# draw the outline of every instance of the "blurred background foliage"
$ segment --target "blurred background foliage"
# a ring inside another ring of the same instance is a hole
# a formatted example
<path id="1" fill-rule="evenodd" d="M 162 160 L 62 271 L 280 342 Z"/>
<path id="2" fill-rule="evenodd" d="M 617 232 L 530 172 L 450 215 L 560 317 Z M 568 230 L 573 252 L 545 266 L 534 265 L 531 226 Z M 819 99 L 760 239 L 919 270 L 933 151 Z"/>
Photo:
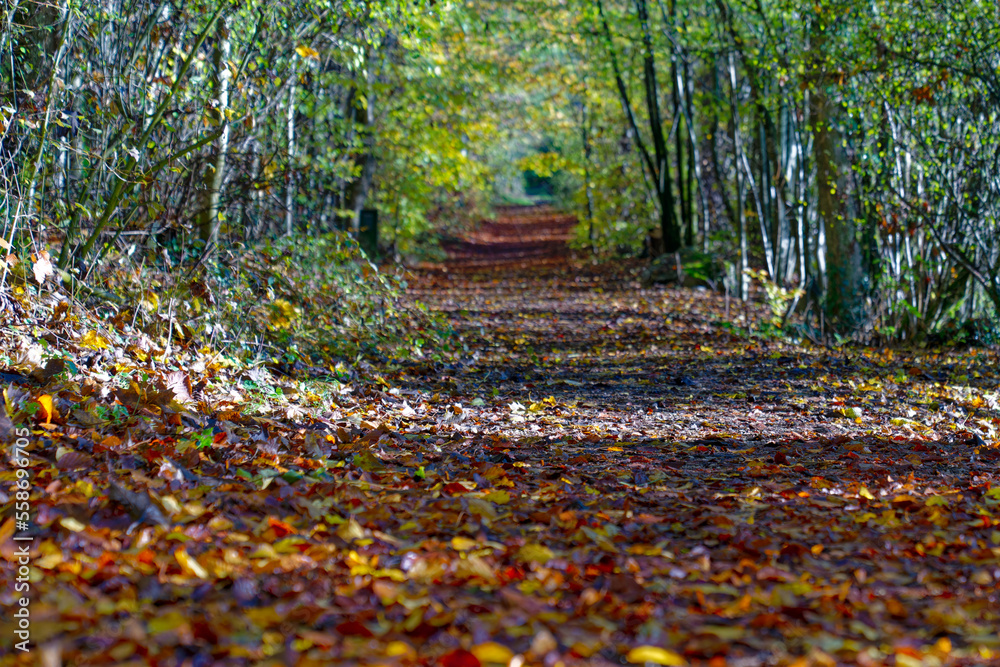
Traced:
<path id="1" fill-rule="evenodd" d="M 4 4 L 0 76 L 0 226 L 5 261 L 0 289 L 9 309 L 30 308 L 38 288 L 53 285 L 130 310 L 145 325 L 240 345 L 273 345 L 324 308 L 326 329 L 306 334 L 321 349 L 326 337 L 353 353 L 398 342 L 403 354 L 414 346 L 394 309 L 404 282 L 389 268 L 376 268 L 354 242 L 363 209 L 379 211 L 381 257 L 410 264 L 443 258 L 440 242 L 461 234 L 499 203 L 552 202 L 578 215 L 577 249 L 598 257 L 643 255 L 664 266 L 689 261 L 703 283 L 746 299 L 754 281 L 784 298 L 775 322 L 787 331 L 823 340 L 992 342 L 1000 299 L 998 212 L 1000 205 L 1000 23 L 993 5 L 976 0 L 768 2 L 668 0 L 415 1 L 15 0 Z"/>

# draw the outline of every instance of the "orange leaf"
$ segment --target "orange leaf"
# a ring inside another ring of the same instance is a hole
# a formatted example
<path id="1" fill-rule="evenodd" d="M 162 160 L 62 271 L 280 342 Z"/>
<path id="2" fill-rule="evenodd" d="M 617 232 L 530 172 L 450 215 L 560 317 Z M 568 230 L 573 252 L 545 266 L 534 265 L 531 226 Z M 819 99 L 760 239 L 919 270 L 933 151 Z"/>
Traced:
<path id="1" fill-rule="evenodd" d="M 174 552 L 175 557 L 182 570 L 185 574 L 203 579 L 208 578 L 208 573 L 204 568 L 193 556 L 189 555 L 183 547 L 177 547 Z"/>
<path id="2" fill-rule="evenodd" d="M 268 522 L 269 527 L 273 528 L 277 537 L 284 537 L 290 534 L 293 534 L 297 532 L 294 527 L 287 523 L 269 516 Z"/>
<path id="3" fill-rule="evenodd" d="M 38 403 L 41 407 L 44 413 L 44 420 L 43 424 L 50 425 L 54 415 L 54 411 L 52 397 L 46 393 L 36 399 Z"/>

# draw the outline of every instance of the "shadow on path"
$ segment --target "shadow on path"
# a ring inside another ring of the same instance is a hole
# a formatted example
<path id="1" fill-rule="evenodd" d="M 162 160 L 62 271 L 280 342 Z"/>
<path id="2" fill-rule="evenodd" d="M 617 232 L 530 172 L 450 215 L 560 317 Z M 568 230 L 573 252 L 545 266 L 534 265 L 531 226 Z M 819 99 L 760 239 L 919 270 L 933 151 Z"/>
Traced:
<path id="1" fill-rule="evenodd" d="M 483 525 L 486 534 L 540 543 L 556 557 L 545 565 L 559 572 L 547 604 L 576 611 L 559 622 L 556 638 L 593 659 L 621 655 L 581 639 L 587 637 L 672 647 L 691 659 L 737 659 L 739 664 L 834 664 L 838 662 L 956 664 L 1000 650 L 996 637 L 1000 521 L 975 509 L 996 482 L 997 450 L 970 429 L 968 395 L 996 387 L 996 355 L 904 354 L 867 349 L 824 350 L 746 336 L 727 323 L 725 298 L 704 290 L 640 286 L 634 262 L 592 266 L 573 259 L 565 246 L 570 231 L 550 211 L 507 211 L 464 242 L 451 247 L 452 260 L 420 275 L 411 295 L 449 318 L 466 349 L 453 363 L 413 362 L 400 378 L 403 385 L 448 397 L 441 428 L 462 456 L 500 463 L 515 476 L 523 494 L 506 520 Z M 746 311 L 758 322 L 770 314 L 754 306 Z M 968 392 L 943 390 L 961 381 Z M 986 412 L 999 423 L 995 402 Z M 603 636 L 602 623 L 618 628 Z"/>

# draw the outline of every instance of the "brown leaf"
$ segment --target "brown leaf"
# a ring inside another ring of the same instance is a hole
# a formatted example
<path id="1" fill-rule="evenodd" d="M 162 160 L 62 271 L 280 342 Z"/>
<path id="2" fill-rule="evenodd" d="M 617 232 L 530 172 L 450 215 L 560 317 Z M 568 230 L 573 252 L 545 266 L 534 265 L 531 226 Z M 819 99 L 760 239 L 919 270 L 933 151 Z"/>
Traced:
<path id="1" fill-rule="evenodd" d="M 772 566 L 766 566 L 757 571 L 756 577 L 758 581 L 788 582 L 797 580 L 795 576 L 789 572 L 781 570 Z"/>
<path id="2" fill-rule="evenodd" d="M 61 470 L 74 470 L 88 468 L 92 467 L 94 462 L 93 458 L 88 455 L 74 451 L 68 451 L 59 456 L 57 453 L 56 467 Z"/>
<path id="3" fill-rule="evenodd" d="M 124 508 L 134 520 L 136 524 L 144 522 L 162 526 L 170 526 L 162 512 L 153 502 L 147 493 L 135 492 L 123 487 L 112 481 L 107 492 L 108 498 Z"/>
<path id="4" fill-rule="evenodd" d="M 174 400 L 182 404 L 190 403 L 194 400 L 191 395 L 191 387 L 188 375 L 182 371 L 178 370 L 165 374 L 164 381 L 165 388 L 172 392 Z"/>
<path id="5" fill-rule="evenodd" d="M 33 370 L 30 373 L 31 378 L 40 383 L 43 384 L 56 375 L 62 372 L 65 368 L 65 364 L 64 360 L 57 358 L 53 358 L 48 360 L 44 366 Z"/>

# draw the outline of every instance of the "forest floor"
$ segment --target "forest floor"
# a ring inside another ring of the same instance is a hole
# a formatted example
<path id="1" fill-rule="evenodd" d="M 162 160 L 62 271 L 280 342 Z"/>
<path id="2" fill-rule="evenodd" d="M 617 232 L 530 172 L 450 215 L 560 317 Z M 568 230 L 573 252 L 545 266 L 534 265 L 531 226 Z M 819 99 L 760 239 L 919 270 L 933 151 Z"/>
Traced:
<path id="1" fill-rule="evenodd" d="M 342 388 L 319 414 L 284 404 L 280 414 L 250 416 L 231 403 L 201 415 L 175 412 L 154 394 L 118 397 L 150 407 L 149 425 L 126 431 L 44 419 L 52 441 L 31 451 L 35 532 L 32 544 L 32 640 L 48 664 L 273 665 L 618 665 L 975 665 L 1000 662 L 1000 470 L 997 354 L 985 350 L 909 351 L 804 346 L 750 335 L 730 322 L 738 309 L 711 290 L 640 286 L 633 263 L 593 266 L 573 258 L 566 246 L 572 221 L 543 209 L 507 209 L 468 239 L 451 247 L 452 261 L 416 271 L 408 297 L 449 318 L 462 352 L 443 356 L 433 351 L 383 370 L 375 382 Z M 13 521 L 0 526 L 0 553 L 14 563 Z M 6 567 L 0 601 L 13 609 L 13 569 Z M 1 630 L 0 654 L 10 651 L 10 625 Z M 770 316 L 756 306 L 738 313 L 752 320 Z"/>

